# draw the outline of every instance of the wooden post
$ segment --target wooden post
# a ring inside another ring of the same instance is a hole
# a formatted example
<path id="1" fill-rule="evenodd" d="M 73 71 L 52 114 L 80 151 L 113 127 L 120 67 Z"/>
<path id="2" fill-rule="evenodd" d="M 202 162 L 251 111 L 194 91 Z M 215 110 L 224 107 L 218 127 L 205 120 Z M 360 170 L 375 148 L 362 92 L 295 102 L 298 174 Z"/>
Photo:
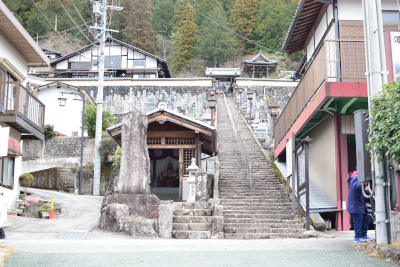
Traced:
<path id="1" fill-rule="evenodd" d="M 179 148 L 179 201 L 182 202 L 182 193 L 183 175 L 184 171 L 183 156 L 183 148 Z"/>
<path id="2" fill-rule="evenodd" d="M 195 154 L 196 160 L 196 164 L 200 169 L 201 167 L 201 149 L 200 140 L 200 136 L 199 132 L 196 131 L 195 134 L 195 141 L 196 149 Z"/>

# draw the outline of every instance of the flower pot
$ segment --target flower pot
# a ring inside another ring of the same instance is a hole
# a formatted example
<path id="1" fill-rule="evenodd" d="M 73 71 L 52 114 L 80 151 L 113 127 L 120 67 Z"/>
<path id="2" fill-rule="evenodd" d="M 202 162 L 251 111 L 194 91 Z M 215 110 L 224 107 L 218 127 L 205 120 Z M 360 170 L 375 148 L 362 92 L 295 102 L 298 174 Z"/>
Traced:
<path id="1" fill-rule="evenodd" d="M 44 219 L 49 218 L 49 213 L 47 212 L 42 212 L 41 214 L 41 218 Z"/>
<path id="2" fill-rule="evenodd" d="M 17 212 L 15 211 L 10 211 L 9 210 L 8 215 L 13 216 L 17 216 Z"/>
<path id="3" fill-rule="evenodd" d="M 22 213 L 22 215 L 20 216 L 24 217 L 28 217 L 28 213 Z"/>

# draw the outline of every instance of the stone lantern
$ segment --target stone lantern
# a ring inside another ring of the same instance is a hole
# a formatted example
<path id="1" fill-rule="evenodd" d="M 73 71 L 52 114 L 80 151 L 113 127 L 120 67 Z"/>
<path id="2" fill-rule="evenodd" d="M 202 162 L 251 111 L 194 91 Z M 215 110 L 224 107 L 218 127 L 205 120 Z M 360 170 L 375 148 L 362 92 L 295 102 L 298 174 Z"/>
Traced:
<path id="1" fill-rule="evenodd" d="M 214 117 L 215 101 L 214 97 L 211 97 L 207 100 L 209 100 L 209 107 L 211 110 L 211 126 L 214 126 L 214 120 L 213 116 Z"/>
<path id="2" fill-rule="evenodd" d="M 189 196 L 187 200 L 188 203 L 192 203 L 195 202 L 195 192 L 196 194 L 195 185 L 195 174 L 198 169 L 199 169 L 197 165 L 196 164 L 196 159 L 192 157 L 191 164 L 186 170 L 189 172 L 189 178 L 187 179 L 189 190 Z"/>
<path id="3" fill-rule="evenodd" d="M 239 109 L 241 109 L 242 98 L 243 88 L 241 87 L 239 87 L 238 92 L 240 94 L 239 105 Z"/>
<path id="4" fill-rule="evenodd" d="M 255 93 L 251 92 L 248 92 L 248 96 L 247 96 L 250 103 L 249 118 L 250 121 L 252 118 L 251 114 L 252 104 L 253 94 Z"/>

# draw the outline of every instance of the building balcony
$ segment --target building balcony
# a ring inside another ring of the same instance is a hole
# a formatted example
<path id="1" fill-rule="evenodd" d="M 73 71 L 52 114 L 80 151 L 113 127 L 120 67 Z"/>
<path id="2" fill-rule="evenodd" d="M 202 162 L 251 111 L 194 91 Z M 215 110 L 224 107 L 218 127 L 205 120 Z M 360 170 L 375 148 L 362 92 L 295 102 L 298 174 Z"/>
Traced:
<path id="1" fill-rule="evenodd" d="M 14 82 L 5 82 L 0 88 L 0 122 L 4 122 L 17 130 L 22 134 L 23 132 L 22 139 L 35 139 L 44 140 L 44 125 L 45 107 L 43 103 L 38 99 L 21 84 L 16 81 Z"/>
<path id="2" fill-rule="evenodd" d="M 366 82 L 365 72 L 366 70 L 364 42 L 357 40 L 325 40 L 320 48 L 309 62 L 302 78 L 282 112 L 277 121 L 274 127 L 274 140 L 275 148 L 280 143 L 300 115 L 321 88 L 328 83 L 353 82 L 359 83 Z"/>

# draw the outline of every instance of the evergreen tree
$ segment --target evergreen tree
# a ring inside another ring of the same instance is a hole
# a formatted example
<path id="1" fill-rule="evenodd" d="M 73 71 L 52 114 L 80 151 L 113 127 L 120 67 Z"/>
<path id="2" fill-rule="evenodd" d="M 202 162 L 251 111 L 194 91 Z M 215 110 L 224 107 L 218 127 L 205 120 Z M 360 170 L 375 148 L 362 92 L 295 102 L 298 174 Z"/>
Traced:
<path id="1" fill-rule="evenodd" d="M 182 2 L 178 1 L 175 10 L 175 24 L 174 28 L 177 34 L 175 41 L 175 46 L 174 59 L 172 64 L 172 68 L 178 71 L 185 67 L 189 67 L 194 54 L 194 47 L 196 43 L 196 37 L 199 30 L 197 26 L 194 21 L 195 12 L 188 6 Z M 187 3 L 191 5 L 189 1 Z"/>
<path id="2" fill-rule="evenodd" d="M 152 54 L 156 54 L 155 36 L 154 31 L 152 27 L 152 16 L 150 8 L 151 4 L 151 0 L 131 0 L 124 11 L 124 15 L 126 23 L 126 26 L 123 31 L 124 41 L 143 50 Z"/>
<path id="3" fill-rule="evenodd" d="M 236 56 L 237 50 L 235 46 L 235 39 L 234 35 L 230 32 L 215 24 L 210 21 L 204 21 L 202 29 L 199 35 L 198 42 L 197 47 L 196 45 L 197 57 L 207 60 L 207 65 L 215 67 L 219 67 L 226 61 Z M 216 21 L 222 25 L 227 25 L 227 19 L 226 14 L 224 10 L 221 5 L 217 5 L 209 14 L 210 18 Z"/>
<path id="4" fill-rule="evenodd" d="M 260 0 L 249 0 L 245 1 L 241 0 L 236 0 L 232 13 L 231 22 L 236 32 L 250 40 L 254 41 L 253 40 L 254 29 L 256 28 L 257 24 L 257 16 Z M 238 43 L 238 47 L 242 49 L 244 53 L 249 53 L 253 52 L 255 46 L 251 43 L 243 39 L 244 38 L 237 37 Z"/>
<path id="5" fill-rule="evenodd" d="M 236 1 L 234 0 L 220 0 L 221 3 L 227 15 L 228 19 L 229 21 L 232 13 L 232 11 L 233 9 Z"/>
<path id="6" fill-rule="evenodd" d="M 172 31 L 172 25 L 171 21 L 173 20 L 174 12 L 174 8 L 173 4 L 171 0 L 159 0 L 155 5 L 152 11 L 153 15 L 152 25 L 156 36 L 158 35 L 157 41 L 161 41 L 161 45 L 160 47 L 162 52 L 162 56 L 165 60 L 168 52 L 169 42 Z"/>
<path id="7" fill-rule="evenodd" d="M 282 1 L 284 0 L 263 0 L 260 6 L 258 17 L 258 24 L 255 30 L 255 37 L 256 41 L 264 46 L 274 50 L 280 51 L 282 45 L 285 39 L 286 35 L 291 23 L 292 19 L 295 14 L 297 7 L 297 3 L 290 0 Z"/>

